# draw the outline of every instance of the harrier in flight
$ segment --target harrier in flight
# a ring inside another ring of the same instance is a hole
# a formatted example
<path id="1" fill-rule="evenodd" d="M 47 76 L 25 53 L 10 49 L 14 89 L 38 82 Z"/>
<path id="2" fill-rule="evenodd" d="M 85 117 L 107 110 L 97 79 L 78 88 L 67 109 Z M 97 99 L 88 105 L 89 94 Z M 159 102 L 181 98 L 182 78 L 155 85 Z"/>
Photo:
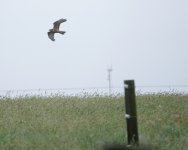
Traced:
<path id="1" fill-rule="evenodd" d="M 49 38 L 53 41 L 55 41 L 54 36 L 55 33 L 59 33 L 63 35 L 64 33 L 65 35 L 65 31 L 61 31 L 59 30 L 60 24 L 67 21 L 67 20 L 62 18 L 62 19 L 59 20 L 53 23 L 54 27 L 53 25 L 53 29 L 50 29 L 48 33 L 47 33 Z"/>

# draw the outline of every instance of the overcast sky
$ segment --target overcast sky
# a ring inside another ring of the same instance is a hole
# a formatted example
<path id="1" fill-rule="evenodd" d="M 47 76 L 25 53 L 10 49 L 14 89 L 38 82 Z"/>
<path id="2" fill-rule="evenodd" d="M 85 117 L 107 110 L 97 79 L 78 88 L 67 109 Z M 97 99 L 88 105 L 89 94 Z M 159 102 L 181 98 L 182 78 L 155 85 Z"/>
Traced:
<path id="1" fill-rule="evenodd" d="M 112 66 L 112 86 L 122 86 L 125 79 L 134 79 L 137 85 L 188 85 L 188 0 L 52 0 L 32 0 L 28 1 L 24 0 L 0 0 L 0 16 L 1 20 L 0 31 L 0 49 L 1 53 L 0 58 L 0 90 L 19 89 L 54 88 L 81 87 L 108 86 L 107 73 L 107 68 Z M 67 22 L 61 24 L 60 30 L 66 31 L 66 35 L 55 35 L 56 42 L 52 42 L 47 36 L 47 31 L 52 28 L 53 22 L 61 18 L 66 18 Z"/>

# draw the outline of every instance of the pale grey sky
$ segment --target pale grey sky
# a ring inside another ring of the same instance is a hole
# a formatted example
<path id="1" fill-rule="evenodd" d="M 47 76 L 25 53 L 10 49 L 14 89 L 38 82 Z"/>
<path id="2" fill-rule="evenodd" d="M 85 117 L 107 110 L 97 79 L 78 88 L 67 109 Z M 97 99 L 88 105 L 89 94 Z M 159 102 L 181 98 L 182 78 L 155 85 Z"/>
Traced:
<path id="1" fill-rule="evenodd" d="M 1 71 L 0 78 L 0 90 L 17 89 L 54 88 L 77 87 L 108 86 L 107 75 L 107 68 L 112 65 L 113 70 L 112 75 L 112 82 L 113 86 L 123 86 L 123 79 L 135 79 L 137 85 L 175 85 L 188 84 L 188 1 L 186 0 L 52 0 L 32 0 L 28 1 L 24 0 L 0 0 L 0 16 L 1 20 L 0 33 L 1 33 L 0 40 L 1 41 L 0 48 L 1 53 L 0 58 L 0 67 Z M 61 18 L 66 18 L 67 22 L 61 25 L 61 30 L 67 31 L 65 35 L 55 35 L 55 43 L 48 39 L 47 32 L 52 26 L 53 22 Z"/>

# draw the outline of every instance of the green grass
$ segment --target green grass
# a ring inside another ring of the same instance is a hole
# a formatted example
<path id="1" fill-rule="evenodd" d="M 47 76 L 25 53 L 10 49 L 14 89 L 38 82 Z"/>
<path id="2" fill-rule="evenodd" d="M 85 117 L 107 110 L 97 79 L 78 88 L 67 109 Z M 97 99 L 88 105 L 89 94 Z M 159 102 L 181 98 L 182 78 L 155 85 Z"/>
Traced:
<path id="1" fill-rule="evenodd" d="M 73 97 L 54 97 L 43 98 L 41 97 L 27 97 L 19 98 L 15 100 L 7 98 L 0 100 L 0 150 L 23 150 L 27 149 L 42 150 L 94 150 L 99 149 L 100 146 L 106 143 L 127 144 L 126 125 L 124 116 L 125 112 L 124 107 L 124 99 L 121 97 L 114 97 L 114 98 L 95 96 L 97 97 L 87 97 L 83 98 Z M 139 129 L 140 141 L 142 145 L 146 145 L 150 144 L 154 149 L 165 150 L 185 150 L 188 146 L 188 96 L 178 95 L 170 95 L 155 95 L 137 96 L 137 103 L 138 123 Z"/>

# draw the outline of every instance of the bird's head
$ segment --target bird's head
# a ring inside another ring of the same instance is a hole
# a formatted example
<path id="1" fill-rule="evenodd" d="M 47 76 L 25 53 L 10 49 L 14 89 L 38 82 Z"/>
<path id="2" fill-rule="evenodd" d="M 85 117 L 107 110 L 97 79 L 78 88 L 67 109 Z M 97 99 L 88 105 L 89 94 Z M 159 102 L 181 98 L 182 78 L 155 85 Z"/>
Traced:
<path id="1" fill-rule="evenodd" d="M 66 19 L 61 20 L 64 22 L 65 22 L 68 20 Z"/>

